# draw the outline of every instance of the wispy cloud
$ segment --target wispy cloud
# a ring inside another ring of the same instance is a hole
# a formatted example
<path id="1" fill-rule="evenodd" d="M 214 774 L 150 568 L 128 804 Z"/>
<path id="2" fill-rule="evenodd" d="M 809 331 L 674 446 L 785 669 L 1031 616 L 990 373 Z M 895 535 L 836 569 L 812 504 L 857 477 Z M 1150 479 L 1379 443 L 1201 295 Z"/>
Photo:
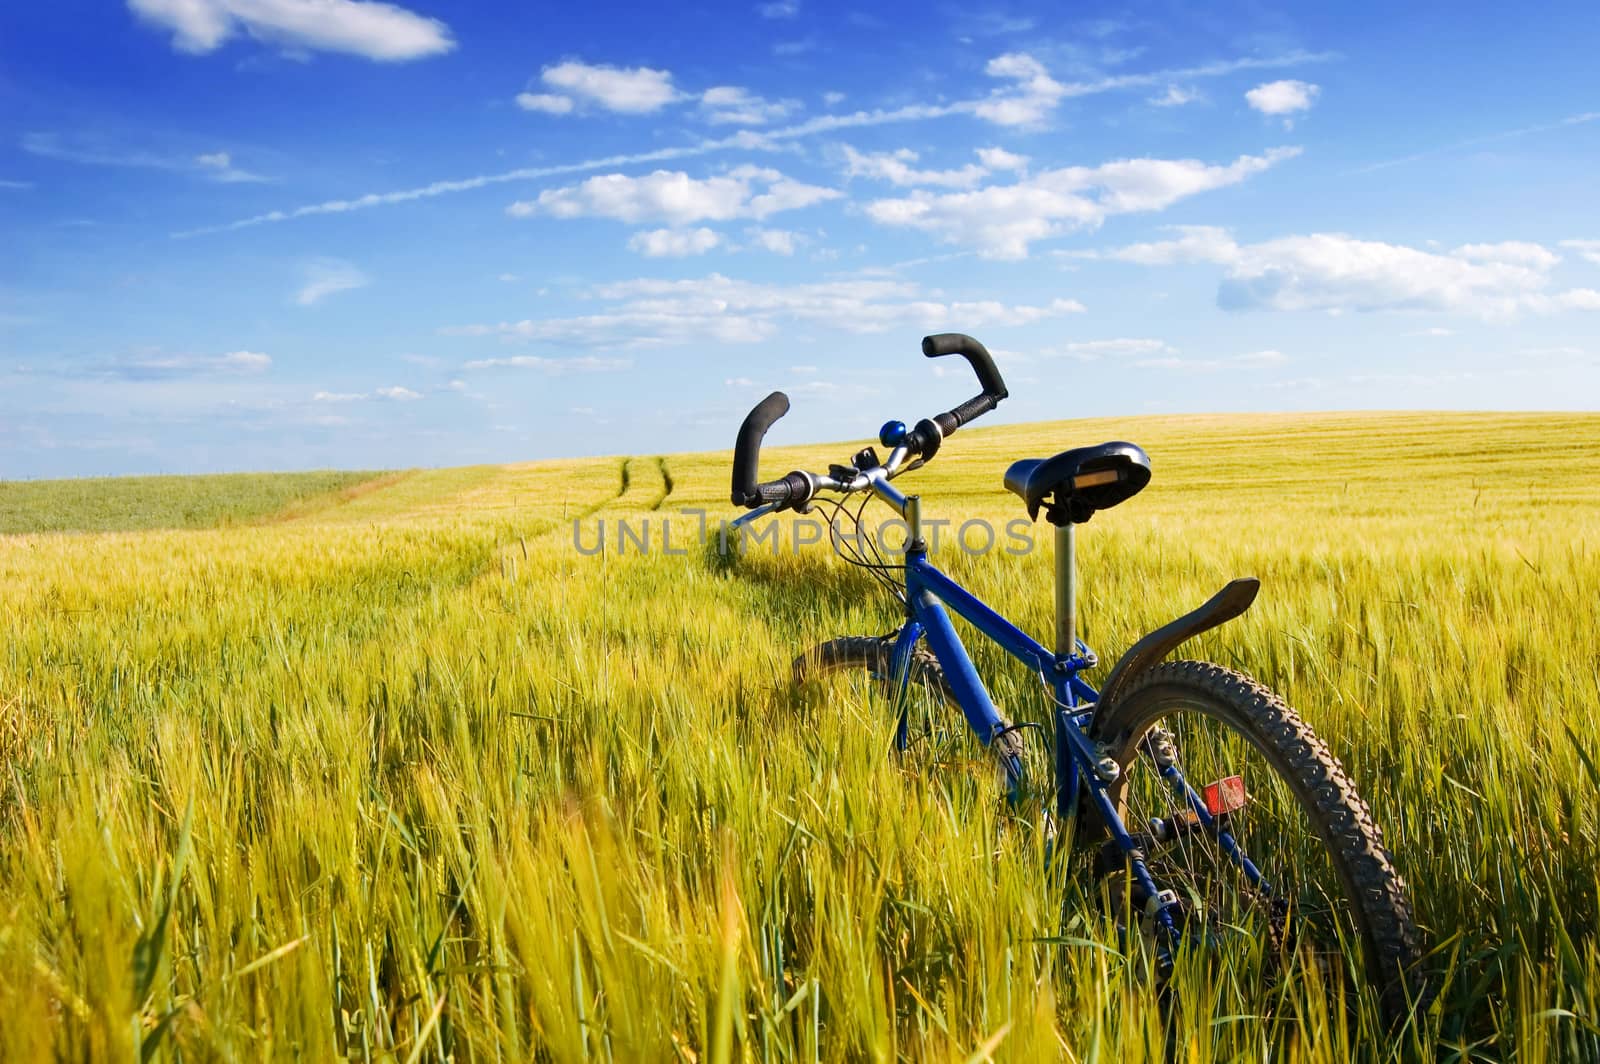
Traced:
<path id="1" fill-rule="evenodd" d="M 469 361 L 462 367 L 467 370 L 479 370 L 497 368 L 513 368 L 538 370 L 550 375 L 561 375 L 569 373 L 614 372 L 625 370 L 632 367 L 632 360 L 625 359 L 592 357 L 550 358 L 538 356 L 511 356 L 506 357 Z"/>
<path id="2" fill-rule="evenodd" d="M 219 181 L 231 183 L 248 182 L 259 182 L 271 180 L 260 175 L 235 167 L 228 152 L 204 153 L 195 157 L 194 161 L 201 171 Z"/>
<path id="3" fill-rule="evenodd" d="M 798 247 L 808 242 L 806 236 L 792 231 L 753 227 L 746 230 L 745 234 L 753 247 L 783 256 L 792 256 Z"/>
<path id="4" fill-rule="evenodd" d="M 391 206 L 513 182 L 527 181 L 631 165 L 684 159 L 735 149 L 761 148 L 843 130 L 932 120 L 958 114 L 972 114 L 993 99 L 983 98 L 944 104 L 913 104 L 899 107 L 822 115 L 779 129 L 757 132 L 746 130 L 725 137 L 711 138 L 689 144 L 540 167 L 528 167 L 459 179 L 443 180 L 410 188 L 327 201 L 267 212 L 222 224 L 200 227 L 173 234 L 180 238 L 221 233 L 309 217 Z M 1335 53 L 1295 51 L 1272 57 L 1248 57 L 1183 68 L 1124 75 L 1064 84 L 1062 98 L 1080 97 L 1183 80 L 1223 76 L 1243 70 L 1280 68 L 1327 61 L 1336 57 Z"/>
<path id="5" fill-rule="evenodd" d="M 1228 357 L 1207 359 L 1187 359 L 1175 357 L 1146 358 L 1134 363 L 1138 368 L 1165 369 L 1201 373 L 1236 370 L 1263 370 L 1278 367 L 1290 361 L 1288 357 L 1278 350 L 1270 349 Z"/>
<path id="6" fill-rule="evenodd" d="M 34 132 L 24 135 L 20 143 L 23 150 L 35 156 L 81 165 L 119 168 L 148 169 L 191 174 L 222 182 L 258 182 L 270 179 L 234 166 L 230 153 L 223 151 L 186 155 L 133 148 L 92 135 L 65 136 L 54 132 Z"/>
<path id="7" fill-rule="evenodd" d="M 1107 356 L 1115 357 L 1146 356 L 1176 354 L 1176 349 L 1163 340 L 1151 338 L 1118 338 L 1071 342 L 1064 346 L 1061 353 L 1080 361 L 1092 361 Z"/>
<path id="8" fill-rule="evenodd" d="M 1149 98 L 1147 102 L 1157 107 L 1180 107 L 1199 100 L 1201 96 L 1197 90 L 1182 87 L 1175 85 L 1168 85 L 1165 92 L 1161 95 Z"/>
<path id="9" fill-rule="evenodd" d="M 370 283 L 369 278 L 359 269 L 349 262 L 337 259 L 318 259 L 308 263 L 302 268 L 303 282 L 295 296 L 295 302 L 302 306 L 314 306 L 330 295 L 363 287 Z"/>
<path id="10" fill-rule="evenodd" d="M 0 189 L 11 190 L 29 190 L 34 187 L 32 182 L 4 179 L 0 179 Z"/>
<path id="11" fill-rule="evenodd" d="M 329 404 L 347 404 L 375 400 L 397 402 L 412 402 L 424 399 L 424 394 L 405 387 L 396 385 L 377 388 L 370 392 L 344 392 L 316 391 L 311 398 L 311 402 Z"/>
<path id="12" fill-rule="evenodd" d="M 700 110 L 706 121 L 714 125 L 731 125 L 758 126 L 783 119 L 801 107 L 796 100 L 769 100 L 742 87 L 725 85 L 708 89 L 700 96 Z"/>
<path id="13" fill-rule="evenodd" d="M 262 375 L 271 369 L 274 360 L 267 354 L 245 350 L 240 350 L 219 355 L 173 354 L 149 352 L 110 359 L 92 366 L 85 371 L 90 376 L 130 382 L 164 381 L 201 377 Z"/>
<path id="14" fill-rule="evenodd" d="M 1583 259 L 1591 264 L 1600 265 L 1600 239 L 1569 239 L 1560 241 L 1560 246 L 1575 252 Z"/>
<path id="15" fill-rule="evenodd" d="M 453 327 L 439 330 L 446 335 L 519 339 L 593 348 L 650 348 L 709 342 L 735 344 L 762 342 L 779 334 L 786 322 L 805 322 L 869 334 L 909 326 L 935 331 L 942 328 L 1026 325 L 1082 312 L 1085 307 L 1075 299 L 1057 298 L 1043 305 L 1009 304 L 993 300 L 945 301 L 906 281 L 859 279 L 791 284 L 761 283 L 712 274 L 700 278 L 673 280 L 646 278 L 594 286 L 586 297 L 609 306 L 593 314 Z M 468 364 L 468 368 L 513 364 L 497 359 Z M 514 363 L 542 368 L 546 359 Z"/>
<path id="16" fill-rule="evenodd" d="M 914 165 L 921 159 L 918 153 L 909 149 L 901 149 L 890 152 L 861 152 L 846 144 L 842 149 L 845 155 L 847 176 L 881 179 L 899 186 L 938 186 L 958 188 L 967 188 L 977 184 L 989 173 L 988 166 L 970 163 L 962 167 L 942 170 L 919 169 Z M 989 158 L 999 158 L 992 153 L 998 152 L 1007 159 L 1020 158 L 997 149 L 984 149 Z"/>
<path id="17" fill-rule="evenodd" d="M 1600 121 L 1600 111 L 1575 114 L 1555 121 L 1500 131 L 1462 140 L 1403 156 L 1371 163 L 1349 172 L 1356 174 L 1362 174 L 1402 165 L 1470 148 L 1544 132 L 1549 132 Z"/>

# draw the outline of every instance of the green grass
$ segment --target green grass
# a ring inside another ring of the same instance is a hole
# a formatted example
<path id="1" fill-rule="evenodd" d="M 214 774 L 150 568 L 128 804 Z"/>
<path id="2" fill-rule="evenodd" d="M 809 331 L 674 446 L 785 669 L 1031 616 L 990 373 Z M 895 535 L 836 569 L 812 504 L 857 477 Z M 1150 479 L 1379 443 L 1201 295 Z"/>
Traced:
<path id="1" fill-rule="evenodd" d="M 206 528 L 266 518 L 292 507 L 302 507 L 321 497 L 351 490 L 379 476 L 374 473 L 325 471 L 293 474 L 249 473 L 184 477 L 178 476 L 90 478 L 52 481 L 0 481 L 0 535 L 68 531 L 92 532 Z"/>
<path id="2" fill-rule="evenodd" d="M 571 545 L 575 517 L 590 544 L 598 521 L 673 521 L 674 549 L 696 525 L 679 507 L 726 513 L 727 454 L 651 456 L 425 472 L 280 522 L 211 529 L 0 538 L 0 1057 L 390 1059 L 965 1059 L 1263 1058 L 1594 1059 L 1600 1047 L 1600 753 L 1595 605 L 1600 598 L 1600 416 L 1427 414 L 1122 419 L 964 431 L 913 484 L 931 517 L 1013 519 L 1022 506 L 998 487 L 1007 460 L 1103 439 L 1134 438 L 1152 453 L 1156 480 L 1139 498 L 1093 519 L 1080 538 L 1085 634 L 1106 658 L 1243 573 L 1265 584 L 1255 608 L 1185 650 L 1249 671 L 1284 694 L 1331 744 L 1376 811 L 1436 952 L 1440 997 L 1396 1041 L 1301 992 L 1265 995 L 1239 972 L 1185 969 L 1176 1007 L 1163 1010 L 1137 955 L 1119 951 L 1081 861 L 1056 881 L 1026 826 L 1009 821 L 977 765 L 894 762 L 882 706 L 788 686 L 789 660 L 817 640 L 893 627 L 892 604 L 820 548 L 720 561 L 706 552 L 584 555 Z M 1049 549 L 1022 558 L 942 556 L 954 574 L 1038 635 L 1050 631 Z M 1008 713 L 1041 716 L 1032 683 L 981 647 L 975 656 Z M 854 446 L 775 449 L 769 472 L 842 459 Z"/>

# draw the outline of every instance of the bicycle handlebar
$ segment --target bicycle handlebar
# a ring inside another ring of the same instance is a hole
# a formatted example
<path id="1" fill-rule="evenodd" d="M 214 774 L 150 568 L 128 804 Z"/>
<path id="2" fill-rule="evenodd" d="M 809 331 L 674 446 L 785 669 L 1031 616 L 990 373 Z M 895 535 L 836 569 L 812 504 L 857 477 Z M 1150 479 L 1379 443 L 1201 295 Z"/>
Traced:
<path id="1" fill-rule="evenodd" d="M 993 410 L 1009 393 L 990 354 L 983 344 L 968 335 L 957 333 L 946 333 L 925 337 L 921 345 L 925 356 L 931 358 L 959 353 L 968 360 L 979 380 L 983 392 L 948 411 L 917 423 L 907 440 L 912 451 L 926 459 L 933 458 L 945 438 L 983 414 Z"/>
<path id="2" fill-rule="evenodd" d="M 753 509 L 767 504 L 778 510 L 804 505 L 821 487 L 848 490 L 831 476 L 821 477 L 797 470 L 777 480 L 758 483 L 759 451 L 767 430 L 791 409 L 787 396 L 780 391 L 771 393 L 749 413 L 739 429 L 733 465 L 731 498 L 734 505 Z M 931 358 L 960 353 L 974 369 L 983 392 L 944 413 L 919 421 L 896 448 L 896 453 L 931 461 L 945 438 L 978 417 L 994 409 L 1009 393 L 989 351 L 979 341 L 965 334 L 947 333 L 925 336 L 921 345 L 925 356 Z"/>
<path id="3" fill-rule="evenodd" d="M 996 401 L 1008 397 L 1008 391 L 990 354 L 983 344 L 968 335 L 959 333 L 945 333 L 923 337 L 922 348 L 925 357 L 932 358 L 958 353 L 964 356 L 972 366 L 982 387 L 984 395 L 993 396 Z"/>
<path id="4" fill-rule="evenodd" d="M 766 487 L 757 483 L 759 452 L 763 438 L 772 424 L 788 413 L 790 406 L 789 398 L 781 391 L 775 391 L 762 400 L 744 419 L 737 438 L 732 477 L 732 501 L 735 505 L 751 507 L 775 500 L 762 498 L 761 488 Z"/>

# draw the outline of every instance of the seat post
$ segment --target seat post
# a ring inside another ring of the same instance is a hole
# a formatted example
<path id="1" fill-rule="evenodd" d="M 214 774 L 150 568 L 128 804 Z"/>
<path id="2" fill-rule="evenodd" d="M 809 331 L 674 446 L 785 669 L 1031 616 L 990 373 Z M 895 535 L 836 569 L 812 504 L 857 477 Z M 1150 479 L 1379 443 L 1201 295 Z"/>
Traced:
<path id="1" fill-rule="evenodd" d="M 1056 617 L 1055 650 L 1058 658 L 1066 658 L 1076 653 L 1075 525 L 1070 521 L 1064 520 L 1055 526 L 1055 593 Z"/>

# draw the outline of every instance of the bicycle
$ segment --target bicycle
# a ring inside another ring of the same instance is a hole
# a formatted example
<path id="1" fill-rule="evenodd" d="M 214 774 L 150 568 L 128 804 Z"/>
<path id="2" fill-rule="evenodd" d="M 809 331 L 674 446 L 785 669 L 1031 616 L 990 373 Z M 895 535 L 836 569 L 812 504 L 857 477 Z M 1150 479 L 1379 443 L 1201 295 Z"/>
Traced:
<path id="1" fill-rule="evenodd" d="M 1246 612 L 1260 589 L 1255 578 L 1235 579 L 1200 607 L 1145 635 L 1121 656 L 1097 691 L 1083 677 L 1099 660 L 1077 636 L 1075 536 L 1077 526 L 1136 495 L 1151 479 L 1150 457 L 1135 444 L 1117 441 L 1014 462 L 1003 479 L 1036 522 L 1041 510 L 1054 529 L 1056 618 L 1053 649 L 1036 641 L 929 562 L 919 495 L 903 493 L 891 482 L 933 460 L 950 435 L 996 407 L 1009 393 L 986 347 L 964 333 L 924 337 L 922 350 L 929 359 L 960 353 L 977 373 L 981 394 L 912 427 L 891 420 L 878 433 L 885 460 L 870 446 L 823 475 L 798 469 L 775 481 L 757 482 L 760 446 L 769 428 L 790 409 L 786 395 L 775 391 L 752 410 L 739 430 L 732 475 L 732 502 L 751 511 L 732 522 L 737 528 L 768 514 L 830 502 L 860 530 L 861 512 L 875 498 L 903 518 L 907 533 L 898 565 L 851 547 L 853 561 L 874 571 L 900 598 L 905 620 L 887 636 L 852 636 L 827 641 L 795 659 L 796 682 L 829 675 L 852 676 L 891 701 L 898 715 L 894 747 L 905 752 L 914 704 L 925 699 L 924 717 L 953 704 L 979 742 L 995 756 L 1006 791 L 1015 804 L 1029 787 L 1023 730 L 1040 724 L 1008 721 L 997 708 L 949 618 L 952 611 L 1036 675 L 1051 699 L 1049 757 L 1053 778 L 1043 806 L 1051 832 L 1082 814 L 1103 834 L 1094 863 L 1120 933 L 1150 944 L 1158 974 L 1168 978 L 1183 950 L 1243 941 L 1270 975 L 1332 982 L 1354 974 L 1345 960 L 1354 946 L 1361 970 L 1391 1018 L 1415 1003 L 1420 938 L 1404 888 L 1367 806 L 1330 750 L 1280 697 L 1242 673 L 1206 662 L 1165 660 L 1179 645 Z M 859 493 L 868 496 L 852 514 L 838 500 Z"/>

